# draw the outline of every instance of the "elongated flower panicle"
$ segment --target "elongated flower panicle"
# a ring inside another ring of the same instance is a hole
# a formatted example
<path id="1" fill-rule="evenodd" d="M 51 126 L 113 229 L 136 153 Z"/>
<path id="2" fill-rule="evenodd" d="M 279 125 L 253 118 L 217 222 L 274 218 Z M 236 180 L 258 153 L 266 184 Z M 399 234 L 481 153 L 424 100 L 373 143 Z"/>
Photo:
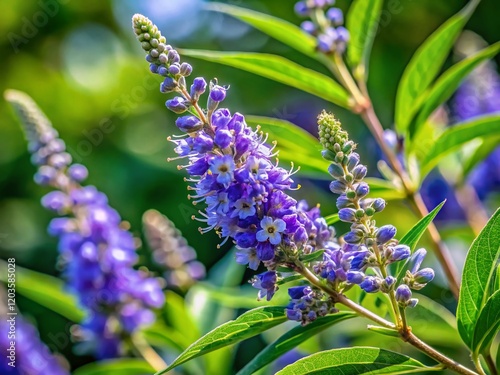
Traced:
<path id="1" fill-rule="evenodd" d="M 165 274 L 167 285 L 171 285 L 181 289 L 187 289 L 197 280 L 202 279 L 205 275 L 205 269 L 204 265 L 196 260 L 197 255 L 195 250 L 186 241 L 182 234 L 168 218 L 155 210 L 148 210 L 144 214 L 142 219 L 145 237 L 149 245 L 153 252 L 153 257 L 156 263 L 166 269 Z"/>
<path id="2" fill-rule="evenodd" d="M 58 136 L 57 132 L 32 100 L 25 94 L 12 90 L 6 92 L 6 98 L 13 106 L 21 119 L 25 129 L 33 162 L 39 169 L 34 178 L 38 184 L 56 189 L 42 198 L 42 206 L 63 216 L 51 221 L 48 230 L 50 234 L 60 238 L 59 249 L 64 267 L 64 274 L 69 290 L 77 295 L 80 304 L 88 313 L 81 327 L 84 341 L 91 347 L 96 356 L 103 358 L 118 357 L 123 351 L 123 340 L 141 326 L 150 324 L 156 319 L 152 309 L 161 307 L 165 302 L 160 282 L 144 271 L 133 268 L 137 261 L 136 246 L 132 234 L 126 230 L 118 213 L 108 205 L 106 195 L 92 186 L 83 186 L 79 184 L 87 177 L 87 170 L 83 165 L 71 164 L 71 157 L 65 150 L 65 144 Z"/>
<path id="3" fill-rule="evenodd" d="M 23 375 L 40 374 L 63 375 L 70 375 L 68 369 L 64 368 L 56 356 L 52 354 L 47 346 L 40 340 L 39 335 L 35 327 L 19 316 L 11 317 L 0 315 L 0 346 L 2 349 L 2 359 L 0 362 L 0 373 L 4 375 Z M 12 324 L 8 319 L 14 319 L 15 335 L 15 340 L 11 336 L 13 332 L 11 330 Z"/>
<path id="4" fill-rule="evenodd" d="M 349 31 L 343 26 L 344 20 L 342 9 L 331 7 L 336 2 L 333 0 L 305 0 L 295 3 L 295 12 L 302 17 L 307 17 L 310 19 L 302 22 L 301 27 L 304 31 L 316 37 L 317 39 L 317 49 L 322 52 L 328 54 L 334 53 L 343 54 L 349 40 Z"/>
<path id="5" fill-rule="evenodd" d="M 434 278 L 434 272 L 430 269 L 418 270 L 425 255 L 425 249 L 419 249 L 410 260 L 414 264 L 412 269 L 408 271 L 403 280 L 397 280 L 392 276 L 388 274 L 387 266 L 394 262 L 407 261 L 412 253 L 407 245 L 401 244 L 395 239 L 397 229 L 392 225 L 377 226 L 373 218 L 376 213 L 382 211 L 385 207 L 385 201 L 380 198 L 366 198 L 370 191 L 369 186 L 364 180 L 367 173 L 367 167 L 361 164 L 359 155 L 355 152 L 356 144 L 350 140 L 348 134 L 334 116 L 323 111 L 318 118 L 320 141 L 324 149 L 322 154 L 325 159 L 332 162 L 328 170 L 334 179 L 330 185 L 330 189 L 333 193 L 338 194 L 337 203 L 340 220 L 351 224 L 350 231 L 343 237 L 345 244 L 330 255 L 335 259 L 338 270 L 332 274 L 329 281 L 337 280 L 359 285 L 365 292 L 372 293 L 380 291 L 384 293 L 393 293 L 396 288 L 396 297 L 401 305 L 413 307 L 416 303 L 406 291 L 411 289 L 420 289 Z M 366 274 L 369 269 L 373 271 L 373 275 Z M 319 272 L 325 272 L 320 265 Z"/>
<path id="6" fill-rule="evenodd" d="M 218 107 L 228 94 L 228 87 L 219 85 L 216 79 L 208 84 L 202 76 L 195 78 L 189 89 L 183 71 L 191 73 L 192 69 L 187 63 L 182 62 L 176 50 L 170 46 L 150 20 L 141 15 L 134 15 L 133 28 L 142 47 L 147 53 L 146 59 L 150 64 L 150 71 L 163 77 L 159 90 L 163 92 L 173 92 L 179 96 L 166 101 L 166 107 L 177 114 L 188 113 L 176 120 L 176 125 L 184 135 L 169 139 L 175 144 L 175 151 L 179 156 L 171 160 L 187 160 L 179 169 L 185 169 L 190 176 L 186 181 L 194 184 L 187 189 L 194 192 L 187 197 L 195 204 L 205 203 L 196 220 L 205 224 L 200 230 L 201 234 L 215 229 L 225 243 L 231 237 L 238 249 L 236 259 L 238 263 L 246 264 L 255 271 L 262 262 L 269 270 L 254 279 L 253 285 L 260 290 L 259 297 L 270 299 L 276 290 L 279 276 L 275 269 L 281 264 L 288 264 L 293 268 L 297 259 L 301 256 L 329 246 L 336 246 L 333 229 L 328 227 L 325 220 L 320 216 L 318 207 L 310 209 L 304 202 L 299 203 L 285 192 L 292 189 L 294 171 L 281 168 L 273 160 L 277 153 L 267 145 L 267 136 L 247 126 L 243 115 Z M 201 98 L 207 89 L 209 95 L 205 106 L 201 104 Z"/>

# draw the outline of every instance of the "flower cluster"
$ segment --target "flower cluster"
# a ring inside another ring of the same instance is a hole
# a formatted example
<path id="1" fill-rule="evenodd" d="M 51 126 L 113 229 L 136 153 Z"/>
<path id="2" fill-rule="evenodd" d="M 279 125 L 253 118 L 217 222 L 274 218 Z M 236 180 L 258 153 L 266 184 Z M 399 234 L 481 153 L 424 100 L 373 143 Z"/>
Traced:
<path id="1" fill-rule="evenodd" d="M 420 289 L 433 279 L 434 273 L 432 269 L 418 270 L 425 255 L 424 248 L 414 253 L 411 260 L 414 264 L 412 270 L 408 271 L 400 286 L 396 287 L 398 280 L 387 273 L 387 266 L 392 263 L 408 260 L 411 254 L 410 248 L 395 239 L 396 229 L 393 225 L 376 226 L 373 216 L 385 208 L 385 202 L 382 198 L 368 199 L 369 185 L 363 181 L 367 173 L 367 168 L 360 163 L 359 155 L 354 151 L 356 146 L 342 128 L 340 122 L 331 115 L 324 112 L 318 118 L 320 141 L 324 149 L 321 155 L 330 162 L 329 172 L 334 179 L 330 185 L 330 190 L 339 195 L 336 202 L 340 220 L 351 224 L 350 230 L 343 238 L 346 244 L 332 251 L 325 251 L 325 257 L 329 257 L 328 261 L 316 266 L 317 272 L 331 282 L 347 282 L 353 284 L 357 284 L 365 291 L 369 293 L 379 292 L 390 293 L 395 289 L 401 305 L 410 305 L 411 295 L 410 289 Z M 370 269 L 374 274 L 366 273 Z"/>
<path id="2" fill-rule="evenodd" d="M 287 317 L 291 320 L 299 321 L 304 325 L 317 319 L 317 317 L 321 317 L 331 313 L 339 312 L 334 306 L 334 301 L 330 298 L 325 298 L 323 293 L 317 291 L 309 286 L 296 286 L 288 289 L 288 293 L 291 299 L 291 301 L 286 310 Z"/>
<path id="3" fill-rule="evenodd" d="M 6 375 L 44 374 L 59 375 L 69 375 L 69 371 L 62 366 L 57 357 L 52 354 L 49 349 L 40 339 L 36 328 L 19 316 L 15 317 L 15 343 L 12 358 L 9 358 L 12 339 L 9 336 L 10 323 L 6 316 L 2 316 L 0 323 L 0 345 L 6 352 L 2 353 L 2 361 L 0 361 L 0 373 Z M 13 366 L 9 365 L 10 362 Z"/>
<path id="4" fill-rule="evenodd" d="M 52 186 L 55 190 L 42 197 L 42 205 L 64 217 L 52 219 L 48 229 L 49 233 L 60 238 L 59 249 L 69 290 L 76 294 L 80 303 L 89 313 L 82 325 L 83 338 L 99 358 L 117 357 L 123 349 L 123 338 L 129 335 L 141 326 L 149 324 L 155 320 L 155 316 L 151 308 L 159 308 L 165 303 L 160 281 L 149 276 L 147 272 L 133 268 L 137 261 L 136 246 L 133 236 L 125 228 L 118 213 L 108 205 L 107 196 L 92 186 L 83 186 L 79 184 L 87 177 L 87 170 L 83 165 L 71 164 L 71 157 L 65 150 L 65 144 L 58 136 L 57 132 L 31 99 L 21 92 L 9 91 L 5 96 L 17 111 L 25 127 L 33 162 L 38 168 L 35 178 L 36 182 L 44 186 Z"/>
<path id="5" fill-rule="evenodd" d="M 298 15 L 304 17 L 308 17 L 311 19 L 302 22 L 301 27 L 303 30 L 317 38 L 317 46 L 318 50 L 324 53 L 336 53 L 340 54 L 344 53 L 347 44 L 349 40 L 349 31 L 343 26 L 344 20 L 342 9 L 331 7 L 336 2 L 333 0 L 306 0 L 295 3 L 295 10 Z"/>
<path id="6" fill-rule="evenodd" d="M 231 237 L 238 249 L 236 257 L 237 263 L 248 264 L 250 268 L 256 270 L 262 262 L 269 270 L 254 279 L 254 286 L 261 290 L 259 296 L 271 299 L 277 288 L 276 284 L 278 277 L 276 269 L 279 264 L 294 264 L 294 259 L 322 248 L 333 241 L 333 229 L 328 228 L 317 207 L 310 210 L 305 203 L 299 203 L 285 192 L 293 187 L 293 170 L 286 170 L 273 163 L 272 158 L 277 154 L 266 144 L 267 136 L 247 126 L 244 116 L 239 113 L 231 113 L 227 108 L 217 108 L 225 98 L 229 87 L 219 86 L 215 80 L 208 85 L 202 77 L 195 78 L 188 90 L 185 78 L 193 71 L 190 65 L 181 62 L 178 52 L 171 47 L 150 20 L 141 15 L 134 15 L 133 28 L 144 50 L 152 72 L 165 77 L 159 88 L 163 92 L 175 92 L 178 96 L 166 102 L 166 107 L 178 114 L 189 113 L 177 119 L 176 126 L 185 134 L 170 140 L 176 145 L 175 150 L 179 156 L 175 159 L 187 159 L 186 164 L 178 167 L 186 170 L 191 177 L 185 180 L 194 184 L 187 188 L 194 193 L 189 196 L 194 204 L 205 203 L 205 209 L 199 211 L 200 217 L 194 219 L 206 224 L 199 232 L 205 233 L 213 229 L 226 241 Z M 204 110 L 200 106 L 201 96 L 208 89 L 208 98 Z"/>
<path id="7" fill-rule="evenodd" d="M 157 211 L 152 209 L 145 212 L 142 219 L 145 238 L 153 252 L 153 257 L 156 263 L 166 269 L 165 276 L 168 284 L 181 289 L 186 289 L 190 286 L 197 280 L 202 279 L 205 275 L 205 269 L 204 265 L 196 260 L 197 255 L 195 250 L 189 245 L 181 233 L 169 219 Z"/>

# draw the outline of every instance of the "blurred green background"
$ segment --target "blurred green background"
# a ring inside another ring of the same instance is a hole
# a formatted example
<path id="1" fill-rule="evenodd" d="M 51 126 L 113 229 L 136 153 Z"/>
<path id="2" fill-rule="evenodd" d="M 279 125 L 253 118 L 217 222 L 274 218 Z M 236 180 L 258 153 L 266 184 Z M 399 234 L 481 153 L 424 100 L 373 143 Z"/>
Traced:
<path id="1" fill-rule="evenodd" d="M 85 164 L 91 170 L 88 182 L 108 194 L 111 203 L 131 225 L 134 233 L 140 236 L 142 212 L 153 207 L 169 217 L 198 251 L 198 257 L 209 268 L 230 248 L 216 249 L 218 239 L 214 233 L 201 236 L 190 218 L 196 211 L 187 199 L 186 186 L 174 163 L 167 163 L 166 158 L 174 152 L 166 137 L 175 132 L 175 115 L 166 110 L 164 102 L 167 98 L 159 92 L 159 79 L 149 73 L 148 65 L 130 27 L 131 16 L 138 12 L 150 16 L 173 46 L 221 50 L 259 51 L 279 54 L 304 65 L 327 73 L 324 67 L 243 24 L 231 18 L 201 10 L 202 0 L 135 1 L 131 0 L 58 0 L 22 1 L 0 0 L 0 53 L 1 91 L 12 88 L 24 91 L 34 98 L 59 131 L 75 161 Z M 19 265 L 57 276 L 57 241 L 46 234 L 46 227 L 53 215 L 40 207 L 39 200 L 48 191 L 33 182 L 34 168 L 30 162 L 22 132 L 10 108 L 0 99 L 0 254 L 4 258 L 15 256 Z M 369 85 L 376 110 L 385 126 L 391 126 L 397 84 L 406 64 L 417 47 L 431 32 L 467 3 L 462 0 L 436 1 L 388 0 L 372 52 Z M 374 173 L 377 150 L 369 134 L 358 118 L 341 109 L 302 92 L 248 73 L 210 63 L 187 59 L 194 67 L 194 76 L 217 77 L 220 83 L 232 85 L 225 103 L 231 110 L 247 114 L 278 117 L 294 122 L 314 133 L 316 115 L 323 108 L 334 111 L 357 142 L 364 144 L 358 151 Z M 465 28 L 480 34 L 489 44 L 500 39 L 498 0 L 483 0 Z M 312 197 L 310 204 L 321 203 L 324 215 L 335 212 L 334 197 L 327 190 L 328 181 L 299 179 L 303 188 L 295 193 L 296 198 Z M 247 7 L 280 17 L 298 25 L 301 21 L 293 12 L 294 1 L 234 0 L 226 3 Z M 58 315 L 20 297 L 18 301 L 20 309 L 37 321 L 43 338 L 66 322 Z M 399 203 L 391 203 L 379 220 L 380 224 L 396 221 L 401 234 L 415 223 L 416 218 Z M 472 238 L 467 230 L 458 232 L 447 227 L 447 238 L 459 265 Z M 450 304 L 450 295 L 441 289 L 442 279 L 425 292 Z M 348 10 L 349 0 L 338 0 L 336 4 L 344 10 Z M 148 264 L 149 254 L 142 250 L 143 261 Z M 72 359 L 69 349 L 63 353 Z M 339 234 L 347 228 L 338 226 Z"/>

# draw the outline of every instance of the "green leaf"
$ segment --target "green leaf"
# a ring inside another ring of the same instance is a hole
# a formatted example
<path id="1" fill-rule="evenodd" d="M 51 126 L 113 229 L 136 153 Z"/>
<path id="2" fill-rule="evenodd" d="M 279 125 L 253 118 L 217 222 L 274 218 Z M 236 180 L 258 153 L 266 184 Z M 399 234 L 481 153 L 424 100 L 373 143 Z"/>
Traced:
<path id="1" fill-rule="evenodd" d="M 411 120 L 425 100 L 424 95 L 425 91 L 437 75 L 443 64 L 460 32 L 464 26 L 479 2 L 479 0 L 472 0 L 464 9 L 449 19 L 441 26 L 420 46 L 411 59 L 404 72 L 398 87 L 396 102 L 396 111 L 395 115 L 396 131 L 402 135 L 406 135 L 407 130 Z"/>
<path id="2" fill-rule="evenodd" d="M 320 157 L 320 152 L 322 148 L 318 140 L 308 132 L 296 125 L 288 121 L 274 118 L 258 116 L 246 116 L 246 122 L 253 127 L 260 126 L 263 132 L 269 134 L 269 141 L 277 141 L 277 148 L 279 151 L 279 158 L 281 162 L 288 163 L 292 163 L 300 168 L 299 173 L 310 177 L 323 178 L 331 178 L 327 172 L 329 163 Z"/>
<path id="3" fill-rule="evenodd" d="M 297 326 L 292 329 L 280 337 L 264 349 L 255 357 L 242 369 L 236 375 L 250 375 L 290 350 L 294 348 L 303 342 L 335 324 L 351 318 L 356 317 L 356 314 L 351 312 L 340 312 L 335 314 L 326 316 L 315 321 L 305 326 Z"/>
<path id="4" fill-rule="evenodd" d="M 124 358 L 120 359 L 106 360 L 88 364 L 79 368 L 71 373 L 74 375 L 107 375 L 111 374 L 130 375 L 141 375 L 150 374 L 155 371 L 146 361 L 139 359 Z"/>
<path id="5" fill-rule="evenodd" d="M 303 358 L 279 371 L 276 375 L 329 374 L 355 375 L 362 374 L 400 374 L 425 371 L 431 371 L 435 368 L 427 367 L 418 361 L 404 355 L 382 349 L 370 347 L 354 347 L 352 348 L 334 349 L 313 354 L 307 357 Z"/>
<path id="6" fill-rule="evenodd" d="M 399 242 L 406 245 L 410 247 L 412 254 L 415 249 L 417 244 L 429 225 L 431 223 L 442 207 L 445 204 L 446 200 L 437 205 L 433 210 L 420 220 L 401 238 Z M 397 262 L 395 267 L 396 271 L 394 273 L 397 277 L 398 281 L 402 276 L 402 274 L 409 259 L 404 262 Z"/>
<path id="7" fill-rule="evenodd" d="M 363 79 L 367 79 L 368 60 L 374 38 L 377 32 L 379 18 L 382 10 L 383 0 L 354 0 L 347 14 L 346 23 L 346 28 L 349 30 L 350 36 L 349 48 L 347 50 L 347 55 L 348 61 L 353 69 L 356 76 Z"/>
<path id="8" fill-rule="evenodd" d="M 485 139 L 482 139 L 480 144 L 478 145 L 473 153 L 463 161 L 463 167 L 461 173 L 461 180 L 463 181 L 476 166 L 478 164 L 488 157 L 498 146 L 500 143 L 500 136 L 493 136 Z"/>
<path id="9" fill-rule="evenodd" d="M 477 320 L 473 336 L 472 345 L 471 349 L 476 355 L 487 352 L 493 339 L 499 331 L 500 325 L 500 290 L 496 290 L 487 301 L 482 310 Z"/>
<path id="10" fill-rule="evenodd" d="M 24 268 L 16 266 L 16 290 L 18 293 L 74 322 L 80 322 L 85 316 L 85 312 L 79 308 L 78 303 L 74 296 L 64 290 L 64 282 L 54 277 Z M 7 282 L 7 272 L 0 272 L 0 281 Z M 6 265 L 4 261 L 0 260 L 0 266 L 6 269 Z"/>
<path id="11" fill-rule="evenodd" d="M 334 214 L 332 214 L 325 217 L 325 219 L 328 225 L 331 225 L 336 223 L 340 221 L 340 219 L 338 213 Z"/>
<path id="12" fill-rule="evenodd" d="M 408 246 L 409 246 L 413 253 L 413 251 L 421 237 L 426 230 L 428 226 L 439 212 L 443 205 L 445 204 L 446 200 L 435 207 L 431 212 L 421 219 L 403 236 L 399 242 Z"/>
<path id="13" fill-rule="evenodd" d="M 157 373 L 157 375 L 164 374 L 181 364 L 197 357 L 232 344 L 234 344 L 256 335 L 286 321 L 285 307 L 268 307 L 255 308 L 243 314 L 236 319 L 223 324 L 208 333 L 194 343 L 178 356 L 169 367 Z"/>
<path id="14" fill-rule="evenodd" d="M 222 52 L 203 50 L 191 50 L 179 49 L 180 53 L 185 56 L 189 56 L 204 60 L 218 63 L 230 66 L 256 74 L 296 88 L 346 108 L 351 108 L 348 92 L 330 77 L 304 67 L 282 57 L 270 54 L 249 53 L 241 52 Z"/>
<path id="15" fill-rule="evenodd" d="M 323 249 L 312 252 L 312 253 L 305 255 L 300 258 L 301 261 L 305 263 L 313 261 L 318 259 L 323 256 L 323 254 L 325 250 Z"/>
<path id="16" fill-rule="evenodd" d="M 500 42 L 498 42 L 459 62 L 443 73 L 425 96 L 425 102 L 422 107 L 415 123 L 415 128 L 411 130 L 414 133 L 418 132 L 420 125 L 424 123 L 437 107 L 443 103 L 451 97 L 465 77 L 471 72 L 480 64 L 496 55 L 500 50 Z"/>
<path id="17" fill-rule="evenodd" d="M 205 5 L 206 9 L 230 15 L 241 20 L 249 24 L 255 28 L 306 55 L 319 60 L 324 60 L 324 56 L 316 51 L 316 41 L 314 37 L 306 33 L 299 27 L 279 18 L 237 6 L 219 3 L 209 3 Z"/>
<path id="18" fill-rule="evenodd" d="M 475 118 L 467 122 L 455 125 L 446 129 L 437 139 L 424 157 L 421 163 L 422 180 L 443 157 L 456 150 L 473 139 L 480 137 L 486 137 L 496 135 L 500 132 L 500 115 L 496 115 L 484 116 Z"/>
<path id="19" fill-rule="evenodd" d="M 278 141 L 278 147 L 281 143 L 286 148 L 297 150 L 302 153 L 309 155 L 316 156 L 320 155 L 322 147 L 318 139 L 302 128 L 286 120 L 261 116 L 245 116 L 246 123 L 253 127 L 260 126 L 264 133 L 269 133 L 270 137 L 270 141 L 274 140 Z"/>
<path id="20" fill-rule="evenodd" d="M 382 198 L 388 200 L 404 199 L 406 195 L 404 191 L 396 187 L 392 182 L 378 178 L 370 177 L 366 177 L 365 182 L 370 186 L 370 190 L 369 197 Z"/>
<path id="21" fill-rule="evenodd" d="M 443 346 L 458 349 L 464 347 L 457 330 L 456 323 L 456 317 L 447 309 L 438 303 L 423 295 L 415 293 L 412 296 L 418 299 L 418 304 L 414 308 L 406 310 L 407 318 L 412 327 L 412 331 L 422 340 L 431 345 Z"/>
<path id="22" fill-rule="evenodd" d="M 473 242 L 468 252 L 465 263 L 462 276 L 462 281 L 457 310 L 457 324 L 460 335 L 469 348 L 473 347 L 474 332 L 481 312 L 489 296 L 490 284 L 491 283 L 500 258 L 500 209 L 495 212 L 481 232 Z"/>

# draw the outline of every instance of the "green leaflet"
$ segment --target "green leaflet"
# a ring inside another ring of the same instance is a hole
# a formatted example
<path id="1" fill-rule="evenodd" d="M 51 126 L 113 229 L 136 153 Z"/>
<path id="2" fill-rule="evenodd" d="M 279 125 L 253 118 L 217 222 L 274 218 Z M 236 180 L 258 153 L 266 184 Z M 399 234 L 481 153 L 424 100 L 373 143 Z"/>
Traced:
<path id="1" fill-rule="evenodd" d="M 404 191 L 398 188 L 391 182 L 383 179 L 372 177 L 368 177 L 363 180 L 370 186 L 370 191 L 369 196 L 376 198 L 382 198 L 387 200 L 391 200 L 404 199 L 406 195 Z"/>
<path id="2" fill-rule="evenodd" d="M 481 311 L 476 324 L 473 336 L 472 345 L 471 349 L 476 356 L 480 354 L 488 351 L 494 337 L 498 334 L 500 326 L 500 290 L 496 290 L 489 298 Z"/>
<path id="3" fill-rule="evenodd" d="M 315 374 L 319 375 L 336 374 L 348 375 L 369 374 L 400 374 L 436 370 L 435 368 L 427 367 L 418 361 L 404 355 L 382 349 L 370 347 L 354 347 L 352 348 L 334 349 L 316 353 L 307 357 L 303 358 L 279 371 L 276 375 L 292 375 Z"/>
<path id="4" fill-rule="evenodd" d="M 493 136 L 481 140 L 481 142 L 473 153 L 469 157 L 465 159 L 463 163 L 463 167 L 461 173 L 461 180 L 464 180 L 468 175 L 475 167 L 479 163 L 483 161 L 493 150 L 497 148 L 500 143 L 500 136 Z"/>
<path id="5" fill-rule="evenodd" d="M 466 76 L 474 70 L 481 63 L 495 56 L 500 50 L 500 42 L 498 42 L 459 62 L 442 74 L 425 96 L 425 102 L 422 107 L 415 123 L 415 127 L 410 130 L 411 134 L 417 133 L 420 127 L 428 118 L 436 108 L 450 98 Z"/>
<path id="6" fill-rule="evenodd" d="M 111 374 L 130 375 L 141 375 L 153 373 L 154 369 L 145 360 L 139 359 L 132 359 L 117 359 L 101 361 L 88 364 L 79 368 L 72 373 L 74 375 L 107 375 Z"/>
<path id="7" fill-rule="evenodd" d="M 18 293 L 74 322 L 80 322 L 85 316 L 85 312 L 81 310 L 74 296 L 64 291 L 64 282 L 54 277 L 17 266 L 16 267 L 16 289 Z M 0 271 L 0 280 L 7 283 L 7 273 Z M 6 269 L 5 262 L 0 259 L 0 265 Z"/>
<path id="8" fill-rule="evenodd" d="M 329 77 L 310 69 L 306 68 L 280 56 L 268 54 L 237 52 L 222 52 L 203 50 L 193 50 L 179 49 L 179 53 L 185 56 L 189 56 L 230 66 L 250 72 L 276 81 L 309 93 L 343 107 L 350 108 L 351 106 L 348 93 L 339 84 Z"/>
<path id="9" fill-rule="evenodd" d="M 368 59 L 370 54 L 373 41 L 377 31 L 379 18 L 382 10 L 383 0 L 354 0 L 346 16 L 346 28 L 349 30 L 350 36 L 349 46 L 347 50 L 347 58 L 350 65 L 353 69 L 355 76 L 361 79 L 366 79 L 368 75 Z"/>
<path id="10" fill-rule="evenodd" d="M 303 342 L 335 324 L 351 318 L 356 317 L 356 314 L 351 312 L 341 312 L 320 318 L 313 322 L 305 326 L 298 325 L 280 337 L 265 348 L 242 369 L 236 375 L 250 375 L 263 367 L 290 350 L 294 348 Z"/>
<path id="11" fill-rule="evenodd" d="M 475 332 L 478 320 L 487 301 L 490 296 L 490 285 L 494 278 L 494 274 L 499 262 L 500 254 L 500 209 L 495 212 L 481 232 L 473 242 L 468 252 L 462 276 L 462 282 L 457 310 L 457 324 L 460 335 L 469 348 L 473 348 L 475 344 L 474 341 Z"/>
<path id="12" fill-rule="evenodd" d="M 339 216 L 338 214 L 332 214 L 326 217 L 325 218 L 325 219 L 328 225 L 331 225 L 336 223 L 340 221 Z"/>
<path id="13" fill-rule="evenodd" d="M 500 131 L 500 115 L 494 115 L 478 117 L 466 122 L 447 128 L 435 141 L 433 145 L 423 157 L 421 164 L 421 179 L 424 179 L 427 174 L 434 168 L 443 157 L 456 150 L 473 139 L 478 138 L 492 136 L 497 136 Z"/>
<path id="14" fill-rule="evenodd" d="M 464 9 L 449 19 L 432 34 L 425 41 L 414 54 L 406 68 L 400 81 L 398 88 L 396 100 L 396 111 L 395 115 L 396 131 L 402 135 L 406 135 L 408 128 L 413 117 L 425 101 L 425 91 L 437 75 L 450 51 L 457 37 L 478 4 L 480 0 L 472 0 Z"/>
<path id="15" fill-rule="evenodd" d="M 262 307 L 251 310 L 243 314 L 236 319 L 223 324 L 217 327 L 196 341 L 175 359 L 169 367 L 157 373 L 157 375 L 164 374 L 181 364 L 186 362 L 192 359 L 210 352 L 239 342 L 256 335 L 286 321 L 287 319 L 284 311 L 285 307 L 278 307 L 273 306 L 269 307 Z"/>
<path id="16" fill-rule="evenodd" d="M 263 132 L 269 134 L 269 142 L 273 141 L 277 141 L 277 148 L 279 152 L 278 158 L 285 163 L 294 163 L 296 167 L 300 167 L 300 174 L 323 179 L 328 179 L 329 175 L 327 172 L 329 163 L 320 156 L 321 146 L 318 140 L 308 132 L 296 125 L 288 121 L 280 119 L 260 116 L 245 116 L 246 122 L 254 128 L 259 125 Z"/>
<path id="17" fill-rule="evenodd" d="M 204 8 L 214 11 L 227 14 L 237 18 L 249 24 L 255 28 L 304 54 L 319 60 L 323 60 L 324 56 L 316 51 L 316 41 L 314 37 L 304 32 L 301 28 L 282 19 L 248 9 L 232 5 L 216 3 L 207 3 Z"/>

